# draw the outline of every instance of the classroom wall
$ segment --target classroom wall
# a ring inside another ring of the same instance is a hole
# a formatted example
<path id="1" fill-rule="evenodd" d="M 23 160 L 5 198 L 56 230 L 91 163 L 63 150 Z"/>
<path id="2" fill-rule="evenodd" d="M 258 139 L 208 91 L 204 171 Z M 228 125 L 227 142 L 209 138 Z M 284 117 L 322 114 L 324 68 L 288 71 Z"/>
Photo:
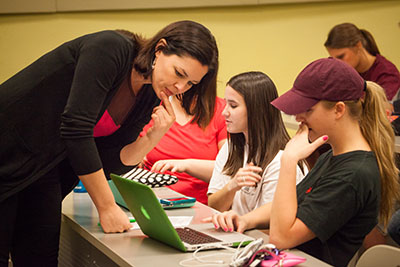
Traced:
<path id="1" fill-rule="evenodd" d="M 291 86 L 296 76 L 303 67 L 313 60 L 328 55 L 323 45 L 329 30 L 336 24 L 344 22 L 353 22 L 361 28 L 369 29 L 373 34 L 382 53 L 400 68 L 400 15 L 400 1 L 335 1 L 319 3 L 207 8 L 117 11 L 12 15 L 0 15 L 0 84 L 4 81 L 43 54 L 68 40 L 84 34 L 101 30 L 121 28 L 141 33 L 148 38 L 168 23 L 178 20 L 188 19 L 197 21 L 207 26 L 214 34 L 218 42 L 220 53 L 220 64 L 218 94 L 222 97 L 226 81 L 233 75 L 243 71 L 256 70 L 264 71 L 274 80 L 280 93 L 287 91 Z"/>

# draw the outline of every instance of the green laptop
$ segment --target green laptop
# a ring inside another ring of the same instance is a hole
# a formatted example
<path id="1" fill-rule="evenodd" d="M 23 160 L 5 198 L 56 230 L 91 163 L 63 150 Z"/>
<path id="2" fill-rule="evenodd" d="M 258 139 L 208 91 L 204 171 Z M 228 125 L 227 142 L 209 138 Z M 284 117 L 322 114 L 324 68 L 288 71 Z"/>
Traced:
<path id="1" fill-rule="evenodd" d="M 194 251 L 199 248 L 204 249 L 210 249 L 221 248 L 221 246 L 238 246 L 241 242 L 244 246 L 256 239 L 249 236 L 235 232 L 231 233 L 227 233 L 220 230 L 216 230 L 212 223 L 196 224 L 192 224 L 188 227 L 184 227 L 174 228 L 159 201 L 152 189 L 148 186 L 111 173 L 111 178 L 115 186 L 118 190 L 128 208 L 135 218 L 143 233 L 150 237 L 182 251 Z"/>

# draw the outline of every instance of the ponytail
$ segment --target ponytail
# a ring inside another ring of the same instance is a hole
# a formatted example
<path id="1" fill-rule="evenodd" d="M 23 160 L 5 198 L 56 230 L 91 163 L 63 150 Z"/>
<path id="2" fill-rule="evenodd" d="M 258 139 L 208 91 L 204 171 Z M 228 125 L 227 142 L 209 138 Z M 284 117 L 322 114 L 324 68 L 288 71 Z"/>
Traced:
<path id="1" fill-rule="evenodd" d="M 364 29 L 360 29 L 360 31 L 363 37 L 362 43 L 364 47 L 371 55 L 375 56 L 378 54 L 380 54 L 380 52 L 374 39 L 371 33 Z"/>
<path id="2" fill-rule="evenodd" d="M 384 90 L 377 84 L 373 82 L 367 81 L 367 85 L 363 104 L 363 108 L 360 120 L 360 126 L 362 134 L 365 137 L 371 148 L 375 153 L 377 160 L 381 178 L 381 196 L 379 217 L 379 221 L 386 226 L 391 216 L 396 199 L 400 199 L 400 190 L 398 177 L 399 171 L 395 164 L 395 159 L 394 142 L 395 138 L 394 131 L 386 115 L 385 108 L 387 101 Z"/>

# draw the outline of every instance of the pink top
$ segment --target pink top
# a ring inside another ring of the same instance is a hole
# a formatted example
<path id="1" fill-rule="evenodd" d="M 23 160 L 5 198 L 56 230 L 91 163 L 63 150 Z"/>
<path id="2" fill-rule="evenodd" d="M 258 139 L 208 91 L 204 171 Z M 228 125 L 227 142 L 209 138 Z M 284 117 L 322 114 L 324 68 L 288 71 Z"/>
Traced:
<path id="1" fill-rule="evenodd" d="M 218 145 L 219 141 L 226 139 L 227 135 L 225 120 L 222 114 L 226 102 L 221 98 L 217 98 L 216 101 L 215 113 L 210 123 L 204 131 L 195 123 L 188 123 L 184 125 L 180 125 L 176 121 L 173 125 L 156 146 L 147 154 L 145 164 L 145 169 L 151 169 L 152 165 L 158 160 L 171 159 L 185 159 L 189 158 L 196 159 L 215 160 L 218 151 Z M 193 197 L 203 204 L 207 204 L 207 195 L 208 183 L 202 181 L 185 173 L 176 172 L 172 173 L 168 171 L 166 173 L 175 175 L 180 180 L 175 184 L 168 187 L 182 194 Z M 152 119 L 149 124 L 145 126 L 140 136 L 144 136 L 148 129 L 153 125 Z"/>
<path id="2" fill-rule="evenodd" d="M 93 130 L 93 136 L 95 137 L 108 136 L 112 134 L 116 131 L 122 126 L 120 125 L 116 125 L 113 120 L 111 116 L 109 114 L 107 110 L 106 110 L 99 121 L 98 121 Z"/>

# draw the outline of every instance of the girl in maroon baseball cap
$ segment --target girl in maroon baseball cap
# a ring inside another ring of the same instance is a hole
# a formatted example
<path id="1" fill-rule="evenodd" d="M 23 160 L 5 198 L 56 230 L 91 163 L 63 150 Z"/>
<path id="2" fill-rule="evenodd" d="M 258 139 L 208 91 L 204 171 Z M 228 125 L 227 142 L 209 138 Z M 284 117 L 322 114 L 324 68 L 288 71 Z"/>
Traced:
<path id="1" fill-rule="evenodd" d="M 342 61 L 330 57 L 313 61 L 298 76 L 292 89 L 272 102 L 275 107 L 287 113 L 295 115 L 297 120 L 301 123 L 298 132 L 287 144 L 281 159 L 281 169 L 277 186 L 273 201 L 243 216 L 239 216 L 233 212 L 216 215 L 212 218 L 215 225 L 224 229 L 234 228 L 240 232 L 253 228 L 270 228 L 270 242 L 281 249 L 297 247 L 307 253 L 335 266 L 346 266 L 361 245 L 364 238 L 378 222 L 378 217 L 384 224 L 388 221 L 395 198 L 399 193 L 398 172 L 394 162 L 394 133 L 386 117 L 385 108 L 386 97 L 382 87 L 372 82 L 365 82 L 354 69 Z M 307 157 L 323 143 L 329 143 L 332 149 L 320 156 L 316 164 L 303 181 L 296 186 L 295 180 L 297 162 Z"/>

